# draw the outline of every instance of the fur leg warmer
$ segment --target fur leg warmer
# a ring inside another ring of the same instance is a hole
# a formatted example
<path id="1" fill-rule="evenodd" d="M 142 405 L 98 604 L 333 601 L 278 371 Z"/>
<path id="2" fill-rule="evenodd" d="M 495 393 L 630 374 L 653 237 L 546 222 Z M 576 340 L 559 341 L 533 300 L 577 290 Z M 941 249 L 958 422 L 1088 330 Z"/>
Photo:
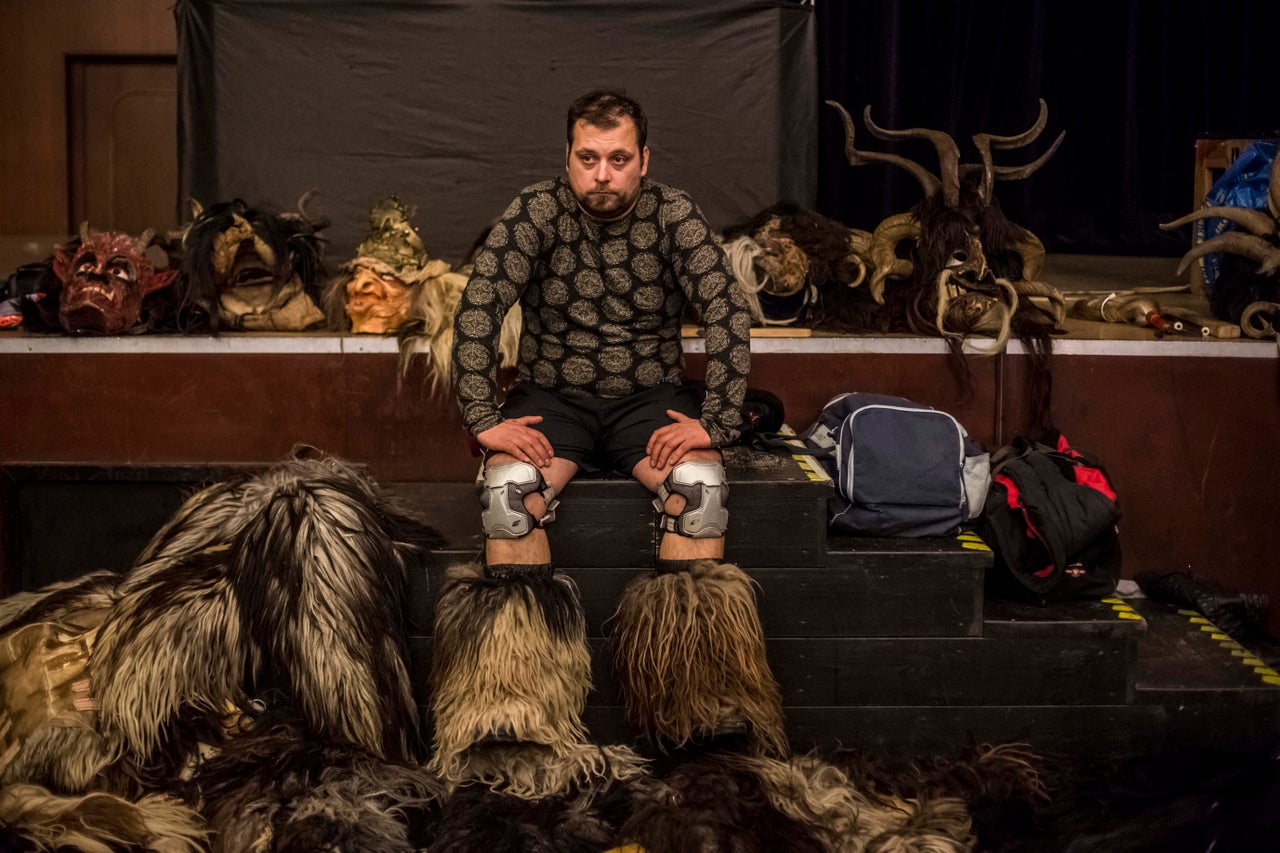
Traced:
<path id="1" fill-rule="evenodd" d="M 622 682 L 628 720 L 660 742 L 679 747 L 699 736 L 714 733 L 728 714 L 740 715 L 748 723 L 753 750 L 766 754 L 782 755 L 787 751 L 779 690 L 769 667 L 751 579 L 738 567 L 709 560 L 697 560 L 688 571 L 638 577 L 628 585 L 618 605 L 614 635 L 615 664 Z"/>
<path id="2" fill-rule="evenodd" d="M 519 796 L 542 796 L 562 772 L 551 772 L 553 766 L 578 767 L 573 773 L 591 774 L 603 760 L 601 751 L 587 743 L 581 715 L 591 684 L 591 662 L 585 639 L 585 622 L 574 583 L 566 576 L 546 572 L 506 574 L 491 578 L 476 564 L 450 567 L 437 602 L 433 659 L 433 706 L 435 725 L 433 769 L 448 782 L 487 781 Z M 510 743 L 485 744 L 495 736 Z"/>

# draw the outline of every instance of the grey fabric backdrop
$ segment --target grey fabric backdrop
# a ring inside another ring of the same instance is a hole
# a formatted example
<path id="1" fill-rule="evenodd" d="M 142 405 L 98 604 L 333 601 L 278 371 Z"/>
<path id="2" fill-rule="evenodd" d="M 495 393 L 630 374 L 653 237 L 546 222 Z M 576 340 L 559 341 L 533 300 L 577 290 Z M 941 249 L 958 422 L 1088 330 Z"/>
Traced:
<path id="1" fill-rule="evenodd" d="M 333 0 L 180 0 L 177 7 L 181 194 L 207 204 L 239 196 L 251 204 L 290 208 L 307 189 L 319 190 L 309 210 L 330 217 L 328 259 L 332 268 L 351 256 L 365 229 L 370 204 L 392 192 L 419 206 L 418 222 L 430 253 L 456 264 L 522 186 L 563 172 L 566 108 L 579 94 L 599 86 L 623 87 L 650 115 L 650 177 L 689 190 L 717 228 L 739 221 L 782 199 L 812 206 L 816 195 L 817 126 L 816 65 L 812 6 L 776 0 L 577 0 L 487 0 L 416 2 Z"/>

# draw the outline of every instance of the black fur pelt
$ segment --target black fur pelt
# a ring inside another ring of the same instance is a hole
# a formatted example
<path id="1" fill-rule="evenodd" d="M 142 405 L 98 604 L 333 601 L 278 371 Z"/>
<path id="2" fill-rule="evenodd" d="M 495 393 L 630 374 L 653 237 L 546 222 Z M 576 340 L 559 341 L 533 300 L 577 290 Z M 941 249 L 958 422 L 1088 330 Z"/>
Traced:
<path id="1" fill-rule="evenodd" d="M 998 744 L 975 744 L 955 756 L 935 756 L 891 768 L 858 750 L 842 748 L 831 754 L 830 762 L 847 774 L 852 784 L 872 797 L 896 797 L 919 801 L 942 797 L 954 797 L 964 801 L 971 815 L 980 850 L 988 850 L 1008 839 L 1019 837 L 1036 825 L 1037 817 L 1049 804 L 1048 778 L 1057 768 L 1055 763 L 1042 757 L 1025 743 Z"/>
<path id="2" fill-rule="evenodd" d="M 417 766 L 385 761 L 358 746 L 325 740 L 288 711 L 273 711 L 254 721 L 249 730 L 229 742 L 218 754 L 199 764 L 187 788 L 187 800 L 205 816 L 215 834 L 213 844 L 214 853 L 232 853 L 250 849 L 273 853 L 288 851 L 343 851 L 347 853 L 413 853 L 425 844 L 424 834 L 435 824 L 443 789 L 436 779 Z"/>
<path id="3" fill-rule="evenodd" d="M 826 848 L 816 835 L 804 824 L 780 811 L 772 804 L 758 776 L 719 759 L 711 753 L 696 758 L 675 768 L 642 800 L 636 804 L 621 833 L 623 841 L 640 845 L 648 853 L 822 853 Z"/>
<path id="4" fill-rule="evenodd" d="M 483 785 L 467 785 L 457 789 L 446 805 L 428 850 L 432 853 L 475 853 L 479 851 L 510 853 L 598 853 L 617 845 L 620 824 L 629 810 L 635 786 L 614 784 L 570 791 L 537 800 L 498 793 Z"/>

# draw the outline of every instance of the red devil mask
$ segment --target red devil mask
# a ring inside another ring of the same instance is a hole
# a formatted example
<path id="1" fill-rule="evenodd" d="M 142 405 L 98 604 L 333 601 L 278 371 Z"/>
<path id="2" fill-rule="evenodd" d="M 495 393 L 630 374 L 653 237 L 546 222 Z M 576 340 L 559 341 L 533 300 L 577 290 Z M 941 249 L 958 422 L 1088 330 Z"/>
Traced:
<path id="1" fill-rule="evenodd" d="M 171 285 L 178 270 L 155 271 L 146 254 L 150 231 L 138 239 L 122 232 L 106 232 L 89 235 L 87 227 L 82 227 L 80 243 L 55 249 L 52 269 L 62 285 L 58 308 L 58 322 L 67 334 L 117 334 L 130 331 L 140 321 L 144 297 Z"/>

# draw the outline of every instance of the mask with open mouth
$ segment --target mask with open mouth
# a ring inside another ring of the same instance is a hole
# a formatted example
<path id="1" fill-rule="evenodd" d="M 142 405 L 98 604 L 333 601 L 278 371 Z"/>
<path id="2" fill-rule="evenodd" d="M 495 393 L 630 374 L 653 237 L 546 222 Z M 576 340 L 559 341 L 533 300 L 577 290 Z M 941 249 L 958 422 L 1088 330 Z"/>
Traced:
<path id="1" fill-rule="evenodd" d="M 182 233 L 183 271 L 188 286 L 188 301 L 204 316 L 209 332 L 221 329 L 300 331 L 320 325 L 324 317 L 318 306 L 323 285 L 323 239 L 319 232 L 330 224 L 327 219 L 312 216 L 305 209 L 309 194 L 300 199 L 296 212 L 278 214 L 251 206 L 239 199 L 203 207 L 193 201 L 193 220 Z"/>
<path id="2" fill-rule="evenodd" d="M 79 239 L 55 247 L 51 260 L 52 288 L 57 290 L 55 299 L 41 308 L 47 312 L 56 305 L 56 325 L 69 335 L 110 335 L 145 331 L 149 321 L 143 309 L 147 297 L 170 286 L 176 277 L 177 270 L 156 271 L 145 253 L 155 233 L 149 231 L 138 237 L 121 232 L 103 232 L 91 234 L 87 222 L 82 224 Z"/>

